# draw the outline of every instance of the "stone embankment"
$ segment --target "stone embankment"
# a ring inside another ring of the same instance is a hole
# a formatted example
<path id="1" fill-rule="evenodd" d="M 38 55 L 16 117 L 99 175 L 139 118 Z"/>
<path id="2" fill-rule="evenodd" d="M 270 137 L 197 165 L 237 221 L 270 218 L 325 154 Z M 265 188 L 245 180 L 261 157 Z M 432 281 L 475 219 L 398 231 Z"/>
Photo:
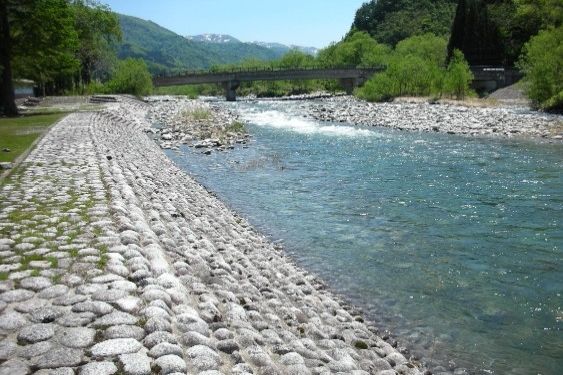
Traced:
<path id="1" fill-rule="evenodd" d="M 440 132 L 473 136 L 534 137 L 556 140 L 563 140 L 563 116 L 546 114 L 519 107 L 469 107 L 460 105 L 444 104 L 431 104 L 427 102 L 403 103 L 370 103 L 347 96 L 308 102 L 304 102 L 303 108 L 308 117 L 323 121 L 340 122 L 372 126 L 379 126 L 407 130 L 431 132 Z"/>
<path id="2" fill-rule="evenodd" d="M 245 132 L 244 125 L 236 113 L 222 106 L 201 101 L 185 99 L 178 97 L 164 96 L 160 97 L 150 97 L 151 108 L 148 114 L 149 121 L 158 126 L 146 130 L 155 135 L 155 138 L 164 149 L 178 149 L 181 144 L 204 149 L 206 153 L 210 153 L 213 148 L 220 150 L 231 149 L 237 144 L 246 144 L 250 136 Z"/>
<path id="3" fill-rule="evenodd" d="M 341 303 L 312 277 L 292 264 L 281 251 L 171 162 L 146 133 L 152 125 L 145 118 L 153 108 L 146 104 L 123 98 L 119 103 L 108 104 L 106 111 L 73 113 L 55 125 L 0 189 L 0 374 L 197 374 L 208 375 L 231 374 L 418 374 L 422 371 L 377 334 L 377 330 Z"/>

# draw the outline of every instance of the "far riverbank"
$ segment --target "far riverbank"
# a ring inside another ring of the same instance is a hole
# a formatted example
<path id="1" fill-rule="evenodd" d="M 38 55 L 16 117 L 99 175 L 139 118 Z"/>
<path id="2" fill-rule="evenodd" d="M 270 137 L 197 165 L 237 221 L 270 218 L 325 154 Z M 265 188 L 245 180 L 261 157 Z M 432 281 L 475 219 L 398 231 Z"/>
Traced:
<path id="1" fill-rule="evenodd" d="M 396 129 L 429 132 L 437 132 L 475 136 L 528 137 L 559 141 L 563 140 L 563 116 L 534 111 L 526 107 L 520 106 L 472 106 L 450 102 L 444 102 L 436 104 L 418 100 L 400 100 L 388 103 L 371 103 L 348 96 L 342 96 L 307 102 L 304 106 L 305 116 L 317 120 L 323 121 L 348 123 L 361 125 L 387 127 Z"/>

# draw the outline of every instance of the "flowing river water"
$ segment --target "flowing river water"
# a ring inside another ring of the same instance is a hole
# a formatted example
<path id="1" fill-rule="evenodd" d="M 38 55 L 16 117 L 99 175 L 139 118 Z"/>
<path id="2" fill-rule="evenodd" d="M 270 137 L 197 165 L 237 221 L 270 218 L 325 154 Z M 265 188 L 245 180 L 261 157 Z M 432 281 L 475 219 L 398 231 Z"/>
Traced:
<path id="1" fill-rule="evenodd" d="M 439 372 L 441 368 L 464 368 L 471 374 L 561 374 L 563 370 L 563 228 L 563 145 L 536 141 L 481 138 L 399 131 L 388 129 L 316 122 L 300 116 L 298 102 L 266 102 L 232 104 L 249 123 L 247 127 L 254 138 L 249 147 L 204 155 L 198 150 L 186 147 L 182 153 L 169 152 L 170 157 L 273 240 L 279 240 L 297 263 L 322 278 L 329 287 L 359 307 L 382 330 L 388 330 L 405 346 Z"/>

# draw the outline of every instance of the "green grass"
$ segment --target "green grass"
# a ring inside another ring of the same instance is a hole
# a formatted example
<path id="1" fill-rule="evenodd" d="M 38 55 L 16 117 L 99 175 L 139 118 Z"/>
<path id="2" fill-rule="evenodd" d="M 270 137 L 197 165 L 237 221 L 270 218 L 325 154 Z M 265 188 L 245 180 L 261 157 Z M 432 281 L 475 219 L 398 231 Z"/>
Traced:
<path id="1" fill-rule="evenodd" d="M 24 255 L 20 261 L 21 265 L 19 270 L 26 270 L 29 268 L 29 264 L 33 261 L 43 261 L 44 259 L 45 258 L 41 255 L 37 254 L 33 254 L 29 255 Z"/>
<path id="2" fill-rule="evenodd" d="M 54 284 L 58 284 L 61 280 L 63 276 L 63 274 L 56 274 L 51 277 L 51 279 Z"/>
<path id="3" fill-rule="evenodd" d="M 235 121 L 225 128 L 225 130 L 226 132 L 243 133 L 245 132 L 245 124 L 239 121 Z"/>
<path id="4" fill-rule="evenodd" d="M 198 108 L 194 109 L 188 110 L 184 112 L 184 116 L 187 121 L 206 121 L 210 119 L 211 117 L 211 111 L 210 111 L 206 109 L 196 109 Z"/>
<path id="5" fill-rule="evenodd" d="M 109 262 L 109 257 L 107 254 L 108 250 L 108 246 L 104 244 L 100 245 L 98 248 L 100 252 L 100 258 L 97 263 L 97 267 L 102 270 L 106 267 L 108 260 Z"/>
<path id="6" fill-rule="evenodd" d="M 0 118 L 0 162 L 12 162 L 20 155 L 25 152 L 38 137 L 44 132 L 46 128 L 66 115 L 66 113 L 54 113 L 54 114 L 23 116 L 15 118 Z M 10 149 L 10 152 L 4 152 L 3 149 Z"/>
<path id="7" fill-rule="evenodd" d="M 97 262 L 97 265 L 98 269 L 103 270 L 104 270 L 106 266 L 109 259 L 108 255 L 106 254 L 102 254 Z"/>
<path id="8" fill-rule="evenodd" d="M 57 268 L 58 266 L 58 259 L 54 257 L 50 256 L 49 256 L 45 259 L 48 261 L 49 261 L 52 268 Z"/>

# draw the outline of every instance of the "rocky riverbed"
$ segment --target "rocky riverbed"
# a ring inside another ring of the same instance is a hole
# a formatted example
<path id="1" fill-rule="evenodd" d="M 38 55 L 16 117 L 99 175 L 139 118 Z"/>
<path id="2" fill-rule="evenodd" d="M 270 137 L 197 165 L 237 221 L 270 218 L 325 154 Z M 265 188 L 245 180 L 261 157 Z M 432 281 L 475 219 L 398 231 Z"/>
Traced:
<path id="1" fill-rule="evenodd" d="M 302 109 L 306 116 L 317 120 L 348 123 L 363 125 L 388 127 L 403 130 L 435 132 L 473 136 L 530 137 L 543 138 L 558 141 L 563 140 L 563 116 L 546 114 L 523 107 L 472 107 L 446 103 L 434 104 L 423 101 L 383 103 L 370 103 L 348 96 L 303 102 Z"/>
<path id="2" fill-rule="evenodd" d="M 159 126 L 148 129 L 147 131 L 156 135 L 155 138 L 164 149 L 178 149 L 180 145 L 185 144 L 197 148 L 204 149 L 205 153 L 210 153 L 213 148 L 220 150 L 231 149 L 237 144 L 247 144 L 250 135 L 245 132 L 244 124 L 235 112 L 221 106 L 197 100 L 184 99 L 180 97 L 163 96 L 161 97 L 151 97 L 146 100 L 151 104 L 148 116 L 149 121 Z"/>
<path id="3" fill-rule="evenodd" d="M 291 263 L 285 254 L 170 161 L 148 134 L 152 128 L 151 118 L 157 118 L 154 105 L 122 97 L 115 103 L 106 104 L 103 111 L 73 113 L 55 125 L 0 188 L 0 374 L 197 374 L 208 375 L 233 374 L 421 374 L 421 365 L 395 348 L 397 344 L 368 323 L 356 312 L 342 303 L 313 277 Z M 174 141 L 183 137 L 172 131 Z"/>

